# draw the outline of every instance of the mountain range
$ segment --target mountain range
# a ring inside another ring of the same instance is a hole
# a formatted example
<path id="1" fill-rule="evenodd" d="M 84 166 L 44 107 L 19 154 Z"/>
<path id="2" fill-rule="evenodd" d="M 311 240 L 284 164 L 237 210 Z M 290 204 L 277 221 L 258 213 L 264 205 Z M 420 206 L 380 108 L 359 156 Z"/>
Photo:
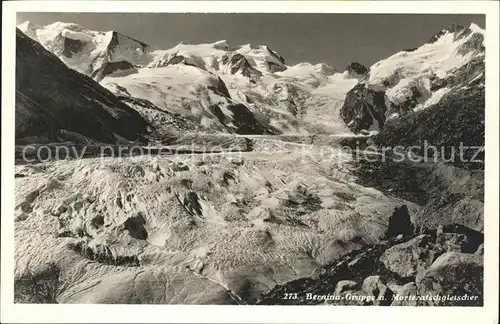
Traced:
<path id="1" fill-rule="evenodd" d="M 73 70 L 88 77 L 79 77 L 82 83 L 90 83 L 85 89 L 94 88 L 114 94 L 112 108 L 129 106 L 140 114 L 149 131 L 136 130 L 137 138 L 144 134 L 154 141 L 165 136 L 189 132 L 252 134 L 333 134 L 378 132 L 390 121 L 428 108 L 452 96 L 463 87 L 481 87 L 484 83 L 484 31 L 474 24 L 468 27 L 453 26 L 441 31 L 420 47 L 404 50 L 378 62 L 368 69 L 355 61 L 340 72 L 325 64 L 302 63 L 288 66 L 284 57 L 265 45 L 251 45 L 231 46 L 225 41 L 193 45 L 180 43 L 172 49 L 161 50 L 115 31 L 104 32 L 87 30 L 77 24 L 57 22 L 46 26 L 37 26 L 29 21 L 18 26 L 19 30 L 42 45 L 45 51 L 18 32 L 18 80 L 30 80 L 33 90 L 36 82 L 42 86 L 46 79 L 70 78 L 77 75 Z M 85 132 L 73 127 L 67 117 L 53 113 L 57 120 L 41 128 L 61 128 L 99 141 L 112 142 L 110 137 L 105 138 L 93 130 Z M 56 65 L 54 55 L 69 68 L 52 69 L 43 73 L 29 73 L 23 60 L 46 60 L 50 56 Z M 73 100 L 100 100 L 83 92 L 75 97 L 76 86 L 57 92 L 62 98 L 67 92 L 73 98 L 61 99 L 67 106 L 74 106 Z M 32 95 L 25 95 L 19 102 L 34 101 L 38 105 L 47 106 Z M 47 130 L 32 129 L 35 135 L 46 136 Z M 18 138 L 34 135 L 19 133 Z M 91 125 L 93 118 L 86 118 Z"/>

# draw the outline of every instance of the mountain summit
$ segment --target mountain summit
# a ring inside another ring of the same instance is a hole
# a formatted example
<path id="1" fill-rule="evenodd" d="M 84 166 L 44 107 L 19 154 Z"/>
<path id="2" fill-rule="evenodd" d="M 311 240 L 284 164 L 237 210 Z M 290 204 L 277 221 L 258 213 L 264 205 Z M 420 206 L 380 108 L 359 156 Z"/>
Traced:
<path id="1" fill-rule="evenodd" d="M 18 29 L 16 35 L 16 143 L 38 143 L 64 141 L 77 138 L 79 142 L 85 143 L 89 142 L 112 143 L 123 141 L 135 141 L 145 137 L 147 124 L 136 111 L 121 101 L 109 91 L 90 78 L 69 68 L 54 55 L 45 49 L 38 43 L 28 37 Z"/>
<path id="2" fill-rule="evenodd" d="M 420 47 L 401 51 L 368 67 L 354 62 L 342 71 L 321 63 L 289 64 L 282 55 L 264 45 L 234 46 L 223 40 L 201 44 L 181 44 L 163 51 L 115 31 L 89 31 L 78 25 L 59 22 L 42 27 L 28 22 L 16 30 L 16 122 L 15 209 L 11 215 L 15 228 L 14 298 L 16 303 L 189 304 L 294 304 L 419 305 L 411 300 L 394 300 L 393 296 L 477 296 L 477 301 L 425 299 L 422 305 L 483 305 L 484 158 L 477 148 L 484 147 L 485 97 L 484 32 L 476 26 L 445 28 Z M 424 141 L 446 151 L 432 161 Z M 333 294 L 343 300 L 305 300 L 308 295 Z M 456 157 L 463 146 L 475 148 Z"/>
<path id="3" fill-rule="evenodd" d="M 54 54 L 66 64 L 77 71 L 94 77 L 98 76 L 100 77 L 107 64 L 115 62 L 127 62 L 133 65 L 138 65 L 147 62 L 150 47 L 149 45 L 114 31 L 103 32 L 84 29 L 82 26 L 72 23 L 56 22 L 42 27 L 33 24 L 29 22 L 25 22 L 17 27 L 27 35 L 37 41 Z"/>

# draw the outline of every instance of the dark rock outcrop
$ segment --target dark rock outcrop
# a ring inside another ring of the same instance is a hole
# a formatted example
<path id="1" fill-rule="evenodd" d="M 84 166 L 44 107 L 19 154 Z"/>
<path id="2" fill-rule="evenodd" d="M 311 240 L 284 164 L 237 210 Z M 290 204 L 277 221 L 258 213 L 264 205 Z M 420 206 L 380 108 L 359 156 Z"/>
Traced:
<path id="1" fill-rule="evenodd" d="M 30 273 L 20 278 L 14 278 L 14 303 L 39 304 L 57 304 L 56 299 L 59 287 L 60 269 L 53 264 L 50 264 L 38 273 L 32 274 Z"/>
<path id="2" fill-rule="evenodd" d="M 458 48 L 457 52 L 462 55 L 465 55 L 469 53 L 480 54 L 485 52 L 484 39 L 484 35 L 479 33 L 474 33 L 469 39 Z"/>
<path id="3" fill-rule="evenodd" d="M 352 62 L 346 67 L 346 71 L 347 71 L 352 75 L 356 75 L 363 76 L 367 74 L 369 70 L 368 68 L 357 62 Z"/>
<path id="4" fill-rule="evenodd" d="M 226 85 L 223 80 L 219 77 L 217 77 L 217 82 L 215 86 L 208 86 L 208 89 L 212 90 L 215 93 L 228 99 L 231 99 L 231 97 Z"/>
<path id="5" fill-rule="evenodd" d="M 84 41 L 63 37 L 63 50 L 61 54 L 66 57 L 70 58 L 75 54 L 79 52 L 85 47 L 87 43 Z"/>
<path id="6" fill-rule="evenodd" d="M 273 62 L 269 62 L 268 60 L 267 65 L 268 63 L 268 68 L 272 73 L 285 71 L 287 69 L 285 65 L 280 65 Z"/>
<path id="7" fill-rule="evenodd" d="M 285 64 L 285 59 L 280 55 L 276 52 L 267 46 L 266 47 L 266 48 L 269 52 L 272 55 L 276 58 L 283 64 Z"/>
<path id="8" fill-rule="evenodd" d="M 98 245 L 93 248 L 89 247 L 84 241 L 80 241 L 78 242 L 69 244 L 69 248 L 82 256 L 86 259 L 99 263 L 107 265 L 119 266 L 124 267 L 136 267 L 140 266 L 138 257 L 135 255 L 116 255 L 112 253 L 108 246 L 104 245 Z"/>
<path id="9" fill-rule="evenodd" d="M 203 216 L 202 207 L 199 202 L 199 197 L 197 193 L 192 191 L 187 193 L 184 199 L 183 204 L 185 207 L 191 214 L 196 215 L 201 217 Z"/>
<path id="10" fill-rule="evenodd" d="M 124 224 L 125 228 L 129 233 L 132 237 L 137 238 L 135 239 L 146 240 L 148 237 L 148 233 L 145 227 L 146 221 L 142 213 L 138 213 L 136 216 L 130 217 L 126 220 Z"/>
<path id="11" fill-rule="evenodd" d="M 385 114 L 387 109 L 385 105 L 385 93 L 368 89 L 363 83 L 357 84 L 357 85 L 347 93 L 346 98 L 341 110 L 341 117 L 351 130 L 356 133 L 368 129 L 378 123 L 378 128 L 383 128 L 385 121 Z"/>
<path id="12" fill-rule="evenodd" d="M 130 40 L 139 45 L 142 52 L 146 52 L 150 47 L 149 45 L 145 43 L 133 38 L 120 33 L 115 31 L 112 31 L 112 37 L 108 47 L 109 54 L 112 56 L 116 49 L 121 45 L 120 42 L 120 38 L 125 38 Z"/>
<path id="13" fill-rule="evenodd" d="M 182 64 L 195 67 L 199 67 L 187 58 L 185 56 L 177 54 L 175 54 L 167 60 L 162 61 L 155 66 L 156 67 L 165 67 L 171 65 L 175 65 Z"/>
<path id="14" fill-rule="evenodd" d="M 263 134 L 267 133 L 266 128 L 262 126 L 251 111 L 247 107 L 242 104 L 234 104 L 227 107 L 233 114 L 233 123 L 236 127 L 235 133 L 240 134 L 246 135 L 250 134 Z"/>
<path id="15" fill-rule="evenodd" d="M 409 48 L 403 49 L 403 51 L 408 52 L 412 52 L 418 49 L 418 47 L 411 47 L 413 48 Z"/>
<path id="16" fill-rule="evenodd" d="M 248 107 L 239 103 L 237 104 L 228 104 L 227 109 L 232 112 L 232 119 L 225 115 L 220 107 L 216 103 L 208 107 L 209 111 L 218 119 L 221 124 L 227 127 L 232 132 L 245 135 L 252 134 L 264 134 L 269 133 L 268 129 L 256 119 L 255 115 L 250 111 Z M 222 79 L 219 76 L 216 86 L 209 86 L 208 88 L 217 94 L 228 99 L 231 99 L 230 93 Z M 228 126 L 231 121 L 232 126 Z"/>
<path id="17" fill-rule="evenodd" d="M 233 74 L 240 73 L 244 76 L 248 78 L 252 82 L 256 83 L 262 75 L 260 71 L 251 66 L 247 59 L 243 55 L 235 52 L 230 55 L 224 55 L 222 58 L 222 64 L 230 64 L 230 73 Z"/>
<path id="18" fill-rule="evenodd" d="M 255 134 L 265 134 L 269 132 L 265 127 L 261 125 L 254 115 L 247 107 L 242 104 L 231 104 L 226 107 L 233 113 L 233 119 L 231 120 L 222 112 L 221 108 L 217 105 L 212 105 L 208 108 L 217 118 L 222 125 L 226 126 L 230 130 L 235 133 L 244 135 Z M 228 126 L 231 121 L 234 126 Z"/>

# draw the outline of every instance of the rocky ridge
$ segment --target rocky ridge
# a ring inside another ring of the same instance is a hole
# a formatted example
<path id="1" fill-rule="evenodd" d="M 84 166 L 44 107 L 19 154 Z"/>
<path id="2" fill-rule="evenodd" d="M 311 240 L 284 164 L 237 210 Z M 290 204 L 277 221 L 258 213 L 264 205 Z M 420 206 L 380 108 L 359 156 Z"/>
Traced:
<path id="1" fill-rule="evenodd" d="M 16 143 L 24 144 L 67 141 L 108 143 L 146 141 L 148 123 L 140 116 L 138 112 L 121 101 L 109 91 L 90 78 L 69 68 L 54 55 L 20 31 L 16 30 L 16 108 L 15 112 L 16 122 L 15 132 Z"/>
<path id="2" fill-rule="evenodd" d="M 474 91 L 481 91 L 484 84 L 484 30 L 471 23 L 470 27 L 452 25 L 433 36 L 429 42 L 417 48 L 410 50 L 404 50 L 374 64 L 367 72 L 365 78 L 347 93 L 346 99 L 341 111 L 341 117 L 355 133 L 372 130 L 382 131 L 388 122 L 399 123 L 399 118 L 409 118 L 418 119 L 422 118 L 410 116 L 440 104 L 445 105 L 450 98 L 463 98 L 458 100 L 465 101 L 463 87 Z M 403 122 L 404 125 L 427 125 L 427 121 L 409 123 Z M 400 139 L 395 135 L 396 141 Z M 445 112 L 442 118 L 446 118 Z"/>
<path id="3" fill-rule="evenodd" d="M 435 228 L 425 228 L 414 226 L 411 222 L 405 205 L 400 208 L 396 208 L 390 222 L 397 225 L 388 228 L 385 239 L 380 242 L 349 253 L 329 265 L 321 268 L 311 277 L 296 280 L 275 288 L 261 298 L 258 304 L 316 305 L 323 304 L 335 305 L 382 306 L 481 306 L 483 302 L 483 234 L 461 225 L 454 224 Z"/>

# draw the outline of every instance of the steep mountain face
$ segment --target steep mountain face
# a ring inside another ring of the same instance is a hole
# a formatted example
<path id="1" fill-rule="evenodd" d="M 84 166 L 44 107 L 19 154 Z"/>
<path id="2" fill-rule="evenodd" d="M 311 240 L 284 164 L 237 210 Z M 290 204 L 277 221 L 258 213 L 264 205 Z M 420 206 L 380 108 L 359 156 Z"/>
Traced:
<path id="1" fill-rule="evenodd" d="M 349 91 L 342 109 L 341 116 L 354 132 L 359 132 L 363 130 L 382 130 L 387 124 L 393 120 L 425 110 L 441 102 L 445 102 L 457 96 L 462 96 L 463 88 L 477 88 L 479 93 L 484 82 L 484 57 L 485 51 L 483 43 L 484 37 L 484 31 L 477 26 L 473 24 L 469 27 L 453 25 L 435 35 L 425 44 L 415 49 L 404 50 L 374 64 L 364 79 L 355 87 Z M 427 123 L 413 123 L 413 125 L 422 125 Z"/>
<path id="2" fill-rule="evenodd" d="M 387 122 L 385 128 L 374 138 L 374 142 L 380 146 L 411 145 L 416 145 L 421 147 L 419 154 L 424 154 L 426 148 L 422 145 L 426 142 L 438 148 L 440 152 L 436 153 L 431 150 L 426 150 L 429 156 L 440 156 L 445 159 L 449 158 L 453 164 L 462 167 L 478 169 L 484 168 L 484 154 L 485 136 L 485 119 L 484 60 L 474 60 L 459 69 L 452 75 L 445 79 L 443 87 L 449 87 L 449 90 L 438 103 L 432 105 L 425 109 Z M 462 154 L 463 159 L 452 158 L 458 156 L 460 145 L 467 148 Z M 456 81 L 461 78 L 466 80 Z"/>
<path id="3" fill-rule="evenodd" d="M 16 229 L 16 267 L 15 276 L 17 291 L 34 288 L 36 292 L 23 294 L 31 298 L 43 297 L 46 302 L 71 303 L 156 303 L 217 304 L 254 303 L 261 295 L 279 284 L 311 275 L 316 269 L 333 261 L 343 253 L 379 240 L 394 209 L 406 203 L 413 216 L 420 207 L 415 204 L 383 194 L 375 189 L 358 185 L 345 162 L 352 157 L 335 147 L 330 163 L 322 163 L 321 146 L 282 142 L 274 136 L 256 136 L 251 138 L 253 152 L 228 154 L 180 154 L 157 157 L 145 156 L 48 162 L 42 166 L 16 165 Z M 45 284 L 54 285 L 52 293 L 45 295 L 48 290 L 35 288 Z M 229 142 L 234 136 L 225 135 Z"/>
<path id="4" fill-rule="evenodd" d="M 90 76 L 94 79 L 98 81 L 102 80 L 106 75 L 112 74 L 121 75 L 125 75 L 138 72 L 134 65 L 127 61 L 119 61 L 117 62 L 108 62 L 104 63 L 101 67 L 93 71 Z"/>
<path id="5" fill-rule="evenodd" d="M 148 53 L 151 47 L 144 43 L 114 31 L 103 32 L 87 30 L 77 24 L 71 23 L 56 22 L 46 26 L 38 26 L 28 21 L 18 26 L 19 29 L 27 35 L 37 41 L 54 54 L 70 67 L 80 72 L 94 77 L 98 79 L 103 77 L 103 72 L 113 73 L 112 69 L 106 67 L 109 63 L 116 62 L 126 62 L 131 66 L 143 64 L 149 60 Z"/>
<path id="6" fill-rule="evenodd" d="M 90 78 L 70 69 L 51 53 L 17 29 L 16 36 L 16 108 L 15 112 L 16 122 L 16 143 L 64 141 L 70 138 L 78 138 L 85 142 L 89 140 L 108 143 L 115 143 L 120 140 L 134 141 L 143 138 L 147 133 L 147 124 L 136 111 L 122 102 L 109 91 Z"/>
<path id="7" fill-rule="evenodd" d="M 238 53 L 232 53 L 222 57 L 222 63 L 228 66 L 229 70 L 232 75 L 239 73 L 243 76 L 247 77 L 252 83 L 257 83 L 258 79 L 262 76 L 262 73 L 258 70 L 256 68 L 252 67 L 248 60 L 242 54 Z"/>
<path id="8" fill-rule="evenodd" d="M 420 118 L 421 112 L 458 96 L 463 96 L 463 87 L 480 89 L 484 66 L 483 30 L 475 25 L 468 27 L 454 25 L 436 34 L 425 44 L 417 48 L 404 50 L 376 63 L 369 69 L 356 62 L 350 63 L 342 74 L 324 64 L 301 63 L 290 67 L 281 55 L 264 45 L 231 46 L 225 41 L 194 45 L 181 43 L 169 50 L 159 50 L 114 31 L 107 32 L 91 31 L 75 24 L 57 23 L 41 27 L 28 22 L 19 26 L 23 31 L 57 56 L 70 67 L 88 75 L 113 91 L 121 89 L 118 95 L 128 104 L 139 110 L 143 117 L 164 133 L 170 131 L 161 121 L 175 119 L 178 126 L 190 124 L 188 128 L 175 131 L 229 132 L 245 134 L 252 131 L 257 134 L 360 133 L 381 132 L 386 127 L 405 129 L 407 123 L 399 120 Z M 381 135 L 380 143 L 388 143 L 389 136 Z M 417 131 L 411 137 L 418 137 L 421 132 Z"/>
<path id="9" fill-rule="evenodd" d="M 283 57 L 267 46 L 250 44 L 233 47 L 225 41 L 194 45 L 181 43 L 171 49 L 159 50 L 115 32 L 89 31 L 75 24 L 57 23 L 41 27 L 28 22 L 19 27 L 51 51 L 70 67 L 88 75 L 118 95 L 128 104 L 139 110 L 144 117 L 163 133 L 169 131 L 161 121 L 175 117 L 179 125 L 190 124 L 188 131 L 270 134 L 281 133 L 351 133 L 338 116 L 346 93 L 363 77 L 364 66 L 353 64 L 343 74 L 324 64 L 301 63 L 293 66 L 287 65 Z M 138 101 L 148 101 L 147 105 L 137 106 Z"/>

